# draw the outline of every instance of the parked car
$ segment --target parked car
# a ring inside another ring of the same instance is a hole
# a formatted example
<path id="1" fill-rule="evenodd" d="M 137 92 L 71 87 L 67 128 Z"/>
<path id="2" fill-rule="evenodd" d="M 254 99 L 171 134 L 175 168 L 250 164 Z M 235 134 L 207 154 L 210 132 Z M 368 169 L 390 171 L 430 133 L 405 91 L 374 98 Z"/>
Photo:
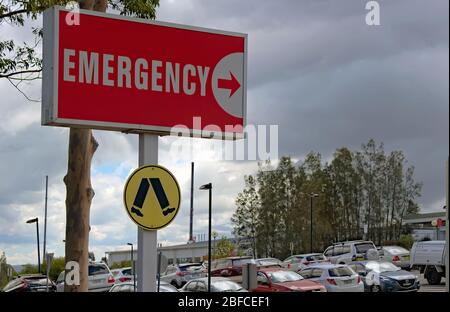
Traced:
<path id="1" fill-rule="evenodd" d="M 364 262 L 358 262 L 348 265 L 362 277 L 366 291 L 377 292 L 417 292 L 420 288 L 420 282 L 418 277 L 413 274 L 398 267 L 391 262 L 383 261 L 368 261 Z"/>
<path id="2" fill-rule="evenodd" d="M 189 281 L 196 278 L 207 277 L 207 271 L 204 266 L 200 263 L 185 263 L 183 264 L 173 264 L 168 266 L 165 272 L 161 274 L 161 280 L 166 282 L 178 288 L 182 287 Z"/>
<path id="3" fill-rule="evenodd" d="M 256 265 L 259 267 L 281 267 L 283 266 L 283 262 L 280 260 L 276 258 L 259 258 L 254 260 Z"/>
<path id="4" fill-rule="evenodd" d="M 321 283 L 325 287 L 328 292 L 364 292 L 364 284 L 360 276 L 349 267 L 347 265 L 337 264 L 329 264 L 324 263 L 320 264 L 311 265 L 299 272 L 300 275 L 306 279 Z"/>
<path id="5" fill-rule="evenodd" d="M 134 279 L 134 277 L 133 272 L 131 267 L 127 267 L 123 268 L 110 270 L 113 275 L 117 283 L 118 282 L 122 282 L 133 281 Z"/>
<path id="6" fill-rule="evenodd" d="M 229 257 L 216 260 L 212 262 L 211 269 L 211 276 L 220 276 L 225 277 L 242 275 L 242 266 L 248 263 L 256 263 L 254 259 L 250 256 L 246 257 Z"/>
<path id="7" fill-rule="evenodd" d="M 258 285 L 257 288 L 252 289 L 253 292 L 293 292 L 291 291 L 300 292 L 325 292 L 326 290 L 324 286 L 319 283 L 309 280 L 304 279 L 302 276 L 297 273 L 287 269 L 279 268 L 264 268 L 257 271 L 257 281 Z"/>
<path id="8" fill-rule="evenodd" d="M 49 292 L 53 292 L 56 291 L 56 285 L 50 278 L 48 281 L 48 288 L 47 285 L 47 276 L 40 274 L 31 274 L 19 276 L 12 280 L 3 288 L 2 292 L 47 292 L 47 287 Z"/>
<path id="9" fill-rule="evenodd" d="M 347 264 L 353 261 L 375 260 L 379 260 L 379 257 L 377 249 L 372 241 L 356 240 L 358 241 L 348 241 L 336 243 L 329 247 L 324 251 L 324 255 L 329 259 L 331 263 L 338 264 Z"/>
<path id="10" fill-rule="evenodd" d="M 230 280 L 226 278 L 220 277 L 211 277 L 211 292 L 247 292 L 247 290 L 237 283 Z M 208 292 L 208 277 L 204 277 L 188 281 L 181 290 L 183 292 Z"/>
<path id="11" fill-rule="evenodd" d="M 107 265 L 103 262 L 99 263 L 91 262 L 88 266 L 88 292 L 107 292 L 113 286 L 116 281 L 112 273 Z M 57 282 L 56 286 L 57 292 L 64 292 L 65 271 L 62 271 L 57 278 Z"/>
<path id="12" fill-rule="evenodd" d="M 119 283 L 112 286 L 109 292 L 134 292 L 134 283 L 132 282 L 122 282 L 124 283 Z M 166 282 L 161 281 L 160 284 L 159 292 L 178 292 L 178 289 Z"/>
<path id="13" fill-rule="evenodd" d="M 439 285 L 443 276 L 444 278 L 446 270 L 445 264 L 445 260 L 447 251 L 445 247 L 445 241 L 424 241 L 422 242 L 415 242 L 412 247 L 410 253 L 410 263 L 411 267 L 417 267 L 427 280 L 430 285 Z"/>
<path id="14" fill-rule="evenodd" d="M 378 249 L 378 251 L 380 256 L 380 260 L 385 261 L 391 262 L 395 265 L 403 269 L 409 270 L 410 266 L 410 252 L 406 249 L 402 247 L 398 246 L 383 246 Z"/>
<path id="15" fill-rule="evenodd" d="M 311 253 L 309 254 L 303 254 L 293 255 L 287 258 L 283 261 L 283 267 L 287 268 L 293 271 L 297 271 L 302 269 L 311 264 L 319 263 L 323 262 L 327 262 L 329 261 L 323 254 L 317 253 Z"/>

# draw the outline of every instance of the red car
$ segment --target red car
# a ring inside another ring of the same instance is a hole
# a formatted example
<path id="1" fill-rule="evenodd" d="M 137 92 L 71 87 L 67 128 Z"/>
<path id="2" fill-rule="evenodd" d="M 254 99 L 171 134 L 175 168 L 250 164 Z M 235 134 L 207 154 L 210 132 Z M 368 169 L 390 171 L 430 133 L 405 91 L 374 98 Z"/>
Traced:
<path id="1" fill-rule="evenodd" d="M 326 292 L 326 288 L 322 285 L 316 282 L 304 279 L 302 276 L 295 272 L 286 269 L 278 268 L 267 268 L 263 269 L 259 269 L 257 272 L 257 279 L 258 287 L 251 290 L 254 292 L 293 292 L 291 291 L 300 292 Z"/>
<path id="2" fill-rule="evenodd" d="M 242 275 L 242 266 L 248 263 L 255 263 L 255 260 L 251 257 L 229 257 L 225 258 L 219 259 L 212 262 L 211 271 L 211 276 L 219 276 L 224 277 L 237 276 Z"/>

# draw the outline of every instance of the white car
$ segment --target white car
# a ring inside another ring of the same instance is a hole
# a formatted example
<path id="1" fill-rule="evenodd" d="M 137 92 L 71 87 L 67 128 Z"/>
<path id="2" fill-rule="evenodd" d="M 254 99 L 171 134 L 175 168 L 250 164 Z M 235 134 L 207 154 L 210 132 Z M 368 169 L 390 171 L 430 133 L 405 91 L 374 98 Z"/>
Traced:
<path id="1" fill-rule="evenodd" d="M 109 291 L 110 292 L 135 292 L 135 286 L 133 282 L 122 282 L 124 283 L 119 283 L 114 285 Z M 171 285 L 165 282 L 161 281 L 160 283 L 159 292 L 178 292 L 178 289 Z M 156 291 L 157 289 L 157 283 L 156 285 Z"/>
<path id="2" fill-rule="evenodd" d="M 410 265 L 410 252 L 406 249 L 402 247 L 398 246 L 383 246 L 379 248 L 380 261 L 381 260 L 391 262 L 398 267 L 399 267 L 403 269 L 409 269 Z"/>
<path id="3" fill-rule="evenodd" d="M 111 270 L 112 273 L 116 281 L 117 282 L 121 282 L 134 281 L 134 277 L 133 272 L 131 267 L 124 267 L 126 268 L 115 269 Z"/>
<path id="4" fill-rule="evenodd" d="M 298 271 L 305 268 L 309 265 L 314 264 L 325 262 L 329 262 L 329 261 L 323 254 L 319 253 L 312 253 L 308 254 L 303 254 L 293 255 L 285 259 L 282 264 L 283 267 L 293 271 Z"/>
<path id="5" fill-rule="evenodd" d="M 241 285 L 227 278 L 221 277 L 211 277 L 211 292 L 248 292 Z M 204 278 L 199 278 L 188 281 L 181 290 L 181 292 L 208 292 L 208 277 L 202 277 Z"/>
<path id="6" fill-rule="evenodd" d="M 376 247 L 372 241 L 357 240 L 355 241 L 348 241 L 336 243 L 329 247 L 324 251 L 324 256 L 329 259 L 331 263 L 338 264 L 348 264 L 353 261 L 375 260 L 379 260 L 379 255 Z"/>
<path id="7" fill-rule="evenodd" d="M 161 274 L 161 280 L 166 282 L 178 288 L 180 288 L 186 284 L 189 281 L 196 278 L 207 277 L 207 271 L 205 267 L 200 263 L 184 263 L 182 264 L 173 264 L 168 266 L 165 272 Z"/>
<path id="8" fill-rule="evenodd" d="M 360 276 L 349 267 L 346 265 L 324 264 L 313 264 L 297 273 L 306 279 L 318 282 L 324 286 L 328 292 L 364 292 L 364 284 Z"/>
<path id="9" fill-rule="evenodd" d="M 107 292 L 113 286 L 116 281 L 108 266 L 104 263 L 89 263 L 88 270 L 88 292 Z M 64 292 L 65 278 L 65 271 L 62 271 L 59 275 L 57 279 L 56 292 Z"/>

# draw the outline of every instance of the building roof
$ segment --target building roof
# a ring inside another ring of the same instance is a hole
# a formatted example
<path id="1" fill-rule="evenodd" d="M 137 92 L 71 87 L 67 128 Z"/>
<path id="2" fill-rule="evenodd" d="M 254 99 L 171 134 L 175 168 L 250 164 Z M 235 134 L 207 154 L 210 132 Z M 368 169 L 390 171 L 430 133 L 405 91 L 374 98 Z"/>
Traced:
<path id="1" fill-rule="evenodd" d="M 424 213 L 420 214 L 410 214 L 405 216 L 402 223 L 406 224 L 425 223 L 430 222 L 437 219 L 437 218 L 441 218 L 445 219 L 446 213 L 445 211 L 441 212 Z"/>
<path id="2" fill-rule="evenodd" d="M 190 248 L 188 249 L 195 248 L 203 248 L 208 247 L 208 241 L 199 241 L 201 242 L 196 242 L 185 244 L 174 245 L 164 246 L 158 246 L 157 250 L 168 250 L 183 249 Z M 123 250 L 111 251 L 107 251 L 106 254 L 113 254 L 130 253 L 130 249 L 125 249 Z M 218 243 L 221 239 L 211 240 L 213 246 Z M 232 242 L 234 242 L 237 240 L 234 238 L 228 238 L 226 239 Z M 135 248 L 133 252 L 137 252 L 137 248 Z"/>

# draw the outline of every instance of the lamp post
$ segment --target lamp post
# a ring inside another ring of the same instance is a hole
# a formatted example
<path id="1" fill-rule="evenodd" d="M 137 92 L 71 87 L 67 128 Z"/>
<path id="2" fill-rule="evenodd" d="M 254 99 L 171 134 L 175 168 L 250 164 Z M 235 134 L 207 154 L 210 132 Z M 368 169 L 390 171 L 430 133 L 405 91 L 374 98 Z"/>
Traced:
<path id="1" fill-rule="evenodd" d="M 319 195 L 315 193 L 311 193 L 310 196 L 310 253 L 313 253 L 313 199 L 314 197 L 318 197 Z"/>
<path id="2" fill-rule="evenodd" d="M 131 260 L 133 275 L 133 282 L 134 292 L 136 292 L 136 279 L 135 272 L 134 257 L 134 253 L 133 244 L 131 243 L 127 243 L 127 245 L 131 246 Z"/>
<path id="3" fill-rule="evenodd" d="M 208 292 L 211 292 L 211 233 L 212 213 L 212 183 L 207 183 L 209 184 L 202 185 L 199 190 L 209 190 L 209 213 L 208 242 Z"/>
<path id="4" fill-rule="evenodd" d="M 37 238 L 37 242 L 38 260 L 38 272 L 41 273 L 40 260 L 40 255 L 39 238 L 39 231 L 38 218 L 36 217 L 37 218 L 27 220 L 26 223 L 29 224 L 36 223 Z"/>

